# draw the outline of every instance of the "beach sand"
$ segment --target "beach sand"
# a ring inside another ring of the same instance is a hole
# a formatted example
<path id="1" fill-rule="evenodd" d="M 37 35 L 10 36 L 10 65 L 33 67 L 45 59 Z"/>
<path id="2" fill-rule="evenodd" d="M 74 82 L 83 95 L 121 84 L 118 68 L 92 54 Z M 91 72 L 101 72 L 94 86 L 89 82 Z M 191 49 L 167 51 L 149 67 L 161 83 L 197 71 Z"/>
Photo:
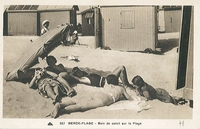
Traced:
<path id="1" fill-rule="evenodd" d="M 142 76 L 145 81 L 156 88 L 163 88 L 175 95 L 181 96 L 181 91 L 176 91 L 177 72 L 178 62 L 178 51 L 177 53 L 179 33 L 175 33 L 173 34 L 159 34 L 159 41 L 162 47 L 165 46 L 164 53 L 163 55 L 149 54 L 137 52 L 125 52 L 113 50 L 102 50 L 98 48 L 96 49 L 90 48 L 86 46 L 60 46 L 50 53 L 50 55 L 54 55 L 57 59 L 58 63 L 62 63 L 65 67 L 72 68 L 76 66 L 81 67 L 87 67 L 105 71 L 111 71 L 119 65 L 123 65 L 126 67 L 129 81 L 135 76 L 138 75 Z M 31 43 L 29 39 L 35 40 L 38 36 L 11 37 L 3 37 L 3 76 L 3 118 L 44 118 L 53 108 L 52 100 L 45 98 L 38 94 L 37 90 L 30 89 L 27 84 L 12 81 L 8 82 L 5 81 L 5 77 L 9 70 L 13 68 L 15 63 L 27 46 Z M 172 104 L 160 102 L 159 100 L 153 100 L 148 102 L 152 108 L 139 113 L 132 109 L 130 105 L 123 101 L 110 106 L 95 109 L 84 112 L 79 112 L 61 115 L 58 119 L 62 118 L 73 119 L 147 119 L 193 119 L 193 108 L 189 107 L 188 104 L 176 106 Z M 83 95 L 87 94 L 98 89 L 94 87 L 87 86 L 83 84 L 78 84 L 74 86 L 78 94 L 74 97 L 78 99 Z M 80 62 L 71 61 L 61 57 L 70 55 L 77 56 Z M 85 40 L 84 44 L 91 41 Z"/>

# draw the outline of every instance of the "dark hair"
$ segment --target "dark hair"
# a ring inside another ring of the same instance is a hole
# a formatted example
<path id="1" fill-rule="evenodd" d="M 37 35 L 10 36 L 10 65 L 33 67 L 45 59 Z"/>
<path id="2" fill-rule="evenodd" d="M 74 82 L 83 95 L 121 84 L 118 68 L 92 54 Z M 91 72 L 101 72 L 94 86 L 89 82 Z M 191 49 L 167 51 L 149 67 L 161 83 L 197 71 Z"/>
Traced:
<path id="1" fill-rule="evenodd" d="M 73 75 L 78 77 L 82 77 L 87 75 L 87 72 L 81 70 L 77 67 L 74 67 L 72 70 Z"/>
<path id="2" fill-rule="evenodd" d="M 107 83 L 109 84 L 118 85 L 119 83 L 118 77 L 116 75 L 112 74 L 111 74 L 107 76 L 106 79 Z"/>
<path id="3" fill-rule="evenodd" d="M 46 59 L 47 64 L 48 64 L 49 66 L 50 62 L 51 59 L 55 61 L 56 64 L 57 62 L 57 61 L 55 57 L 53 56 L 47 56 Z"/>
<path id="4" fill-rule="evenodd" d="M 136 76 L 132 79 L 132 83 L 135 85 L 140 86 L 140 87 L 144 85 L 144 80 L 142 79 L 143 78 L 138 75 Z"/>

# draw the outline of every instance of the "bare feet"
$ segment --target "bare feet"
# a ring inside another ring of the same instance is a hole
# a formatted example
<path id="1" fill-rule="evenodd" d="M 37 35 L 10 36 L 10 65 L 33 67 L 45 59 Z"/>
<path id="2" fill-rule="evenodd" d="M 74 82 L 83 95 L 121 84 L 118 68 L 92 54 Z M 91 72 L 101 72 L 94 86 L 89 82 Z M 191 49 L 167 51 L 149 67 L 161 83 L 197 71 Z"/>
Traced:
<path id="1" fill-rule="evenodd" d="M 49 115 L 53 118 L 57 118 L 58 117 L 58 113 L 60 109 L 61 105 L 60 107 L 60 103 L 56 103 L 53 110 L 52 111 Z"/>

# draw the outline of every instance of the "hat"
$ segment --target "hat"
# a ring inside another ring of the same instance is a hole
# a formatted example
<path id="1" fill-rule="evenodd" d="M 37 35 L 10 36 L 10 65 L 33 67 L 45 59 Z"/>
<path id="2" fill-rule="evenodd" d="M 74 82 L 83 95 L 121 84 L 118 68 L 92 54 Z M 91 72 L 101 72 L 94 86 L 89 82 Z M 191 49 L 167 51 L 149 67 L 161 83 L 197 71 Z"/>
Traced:
<path id="1" fill-rule="evenodd" d="M 78 32 L 76 30 L 72 33 L 74 34 L 77 34 Z"/>
<path id="2" fill-rule="evenodd" d="M 48 20 L 44 20 L 42 23 L 43 26 L 45 23 L 49 23 L 49 21 Z"/>

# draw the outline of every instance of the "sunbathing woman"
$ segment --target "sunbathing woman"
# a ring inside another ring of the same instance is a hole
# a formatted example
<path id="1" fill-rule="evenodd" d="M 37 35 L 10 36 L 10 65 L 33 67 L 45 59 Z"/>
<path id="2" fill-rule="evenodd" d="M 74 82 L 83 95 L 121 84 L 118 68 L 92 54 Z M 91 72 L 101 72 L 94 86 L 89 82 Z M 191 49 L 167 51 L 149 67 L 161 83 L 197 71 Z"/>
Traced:
<path id="1" fill-rule="evenodd" d="M 68 95 L 66 96 L 72 97 L 70 93 L 71 93 L 70 91 L 74 90 L 69 85 L 64 79 L 60 77 L 56 74 L 52 72 L 47 71 L 43 70 L 45 69 L 35 70 L 35 74 L 29 85 L 29 87 L 34 89 L 37 88 L 39 92 L 39 94 L 46 98 L 50 97 L 50 98 L 55 101 L 53 103 L 59 102 L 61 98 L 60 97 L 64 96 Z M 61 92 L 61 96 L 60 94 Z"/>
<path id="2" fill-rule="evenodd" d="M 71 72 L 70 75 L 72 77 L 80 83 L 82 83 L 88 85 L 99 87 L 103 87 L 107 81 L 108 85 L 109 84 L 108 82 L 112 83 L 110 84 L 118 85 L 119 81 L 118 82 L 118 78 L 120 78 L 124 87 L 130 86 L 130 83 L 128 82 L 126 70 L 125 66 L 120 66 L 118 67 L 110 74 L 111 76 L 114 75 L 117 77 L 116 80 L 112 80 L 114 79 L 116 79 L 109 76 L 105 77 L 104 77 L 94 73 L 89 74 L 84 71 L 80 70 L 78 67 L 74 67 Z"/>
<path id="3" fill-rule="evenodd" d="M 134 95 L 130 95 L 126 92 L 126 88 L 125 88 L 122 86 L 118 85 L 118 86 L 111 84 L 107 84 L 100 90 L 99 88 L 99 90 L 86 95 L 85 96 L 80 99 L 76 101 L 76 99 L 72 98 L 69 99 L 64 102 L 60 103 L 56 103 L 53 110 L 52 111 L 48 116 L 50 116 L 54 118 L 58 117 L 59 114 L 69 113 L 76 112 L 82 112 L 87 110 L 94 109 L 99 107 L 108 106 L 120 100 L 120 97 L 123 95 L 129 100 L 137 101 L 137 103 L 140 108 L 140 110 L 149 109 L 150 107 L 146 101 L 140 101 L 142 100 L 138 97 Z M 112 80 L 116 80 L 119 78 L 116 76 L 111 76 Z M 88 97 L 87 95 L 89 95 L 89 100 L 85 101 Z M 118 81 L 114 82 L 114 83 L 118 83 Z M 86 103 L 83 103 L 84 102 Z"/>

